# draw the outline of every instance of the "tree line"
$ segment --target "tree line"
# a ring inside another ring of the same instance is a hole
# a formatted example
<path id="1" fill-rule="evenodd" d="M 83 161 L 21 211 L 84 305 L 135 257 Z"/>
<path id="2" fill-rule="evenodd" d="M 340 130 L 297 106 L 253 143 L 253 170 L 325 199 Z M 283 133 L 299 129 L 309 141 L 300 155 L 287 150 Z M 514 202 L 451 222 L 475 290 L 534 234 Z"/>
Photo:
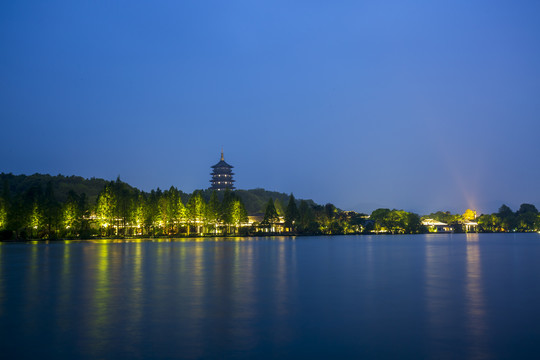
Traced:
<path id="1" fill-rule="evenodd" d="M 441 211 L 423 216 L 402 210 L 377 209 L 369 215 L 337 209 L 333 204 L 319 205 L 310 201 L 298 200 L 291 194 L 285 207 L 280 201 L 270 198 L 264 207 L 264 211 L 248 220 L 248 213 L 242 197 L 235 191 L 195 191 L 191 194 L 185 194 L 173 186 L 164 191 L 160 189 L 144 192 L 130 186 L 119 179 L 105 183 L 93 202 L 83 193 L 79 194 L 72 190 L 66 193 L 64 202 L 58 200 L 50 180 L 44 187 L 38 183 L 28 187 L 23 192 L 13 193 L 5 179 L 0 199 L 0 239 L 40 239 L 151 236 L 254 235 L 277 234 L 314 235 L 374 233 L 411 234 L 429 232 L 428 228 L 422 225 L 422 220 L 429 218 L 449 224 L 457 231 L 464 230 L 459 226 L 467 221 L 476 221 L 475 231 L 486 232 L 534 231 L 540 230 L 540 214 L 534 205 L 523 203 L 515 213 L 505 204 L 495 214 L 483 214 L 477 217 L 475 212 L 468 210 L 463 214 L 453 214 Z"/>
<path id="2" fill-rule="evenodd" d="M 47 183 L 44 191 L 40 185 L 32 186 L 23 193 L 11 195 L 8 184 L 4 184 L 4 189 L 0 198 L 0 230 L 3 238 L 85 238 L 99 236 L 111 237 L 142 236 L 160 236 L 216 234 L 239 234 L 241 225 L 247 223 L 247 214 L 243 202 L 234 192 L 226 191 L 219 198 L 217 193 L 213 191 L 208 200 L 204 199 L 202 191 L 194 191 L 185 203 L 181 199 L 182 192 L 174 187 L 164 191 L 157 189 L 147 193 L 133 188 L 118 179 L 106 184 L 92 205 L 84 194 L 78 194 L 70 190 L 64 202 L 57 202 L 51 182 Z"/>
<path id="3" fill-rule="evenodd" d="M 252 235 L 273 233 L 328 234 L 357 233 L 361 231 L 363 218 L 358 213 L 341 211 L 331 204 L 321 206 L 305 200 L 297 201 L 291 193 L 286 209 L 279 201 L 270 198 L 266 205 L 264 215 L 250 222 L 243 200 L 236 192 L 230 191 L 219 192 L 197 190 L 188 196 L 174 187 L 164 191 L 160 189 L 144 192 L 130 186 L 119 179 L 106 184 L 96 197 L 95 202 L 90 201 L 85 193 L 79 194 L 71 190 L 67 194 L 64 201 L 57 201 L 52 182 L 48 181 L 44 188 L 38 183 L 28 187 L 25 191 L 12 194 L 8 182 L 4 180 L 4 185 L 0 200 L 0 239 L 46 239 L 69 238 L 155 236 L 234 235 Z"/>
<path id="4" fill-rule="evenodd" d="M 500 207 L 496 213 L 488 214 L 484 214 L 473 218 L 469 210 L 463 214 L 452 214 L 449 212 L 444 212 L 440 211 L 424 217 L 435 219 L 442 222 L 450 224 L 458 224 L 466 220 L 474 220 L 478 225 L 478 231 L 483 232 L 531 232 L 540 230 L 540 213 L 534 205 L 526 203 L 522 203 L 518 210 L 514 212 L 511 208 L 504 204 Z"/>

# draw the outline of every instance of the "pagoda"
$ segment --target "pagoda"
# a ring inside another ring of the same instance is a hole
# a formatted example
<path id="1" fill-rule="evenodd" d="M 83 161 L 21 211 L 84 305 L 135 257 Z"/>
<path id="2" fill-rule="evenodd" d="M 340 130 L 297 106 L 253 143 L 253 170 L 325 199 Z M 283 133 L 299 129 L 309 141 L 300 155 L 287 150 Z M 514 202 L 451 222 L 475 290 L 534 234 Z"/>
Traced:
<path id="1" fill-rule="evenodd" d="M 234 184 L 235 180 L 231 177 L 235 174 L 232 171 L 233 166 L 228 164 L 224 160 L 223 149 L 221 152 L 221 158 L 219 162 L 211 167 L 213 170 L 211 174 L 212 176 L 210 189 L 216 190 L 220 191 L 228 189 L 232 190 L 235 189 Z"/>

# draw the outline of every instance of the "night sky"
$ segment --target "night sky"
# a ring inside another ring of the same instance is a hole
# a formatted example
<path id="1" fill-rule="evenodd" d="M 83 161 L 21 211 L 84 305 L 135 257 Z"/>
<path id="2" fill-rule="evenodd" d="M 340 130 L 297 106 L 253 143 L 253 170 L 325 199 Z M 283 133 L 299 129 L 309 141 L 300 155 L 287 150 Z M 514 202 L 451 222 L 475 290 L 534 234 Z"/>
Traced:
<path id="1" fill-rule="evenodd" d="M 515 208 L 525 201 L 540 206 L 540 1 L 529 1 L 108 1 L 3 1 L 0 5 L 0 67 L 1 171 L 22 174 L 45 173 L 121 179 L 144 190 L 175 186 L 186 192 L 209 187 L 210 166 L 217 163 L 223 146 L 226 160 L 235 167 L 238 189 L 262 188 L 289 193 L 321 203 L 331 202 L 341 208 L 370 212 L 379 206 L 426 213 L 438 210 L 464 211 L 468 206 L 482 212 L 495 212 L 503 202 Z"/>

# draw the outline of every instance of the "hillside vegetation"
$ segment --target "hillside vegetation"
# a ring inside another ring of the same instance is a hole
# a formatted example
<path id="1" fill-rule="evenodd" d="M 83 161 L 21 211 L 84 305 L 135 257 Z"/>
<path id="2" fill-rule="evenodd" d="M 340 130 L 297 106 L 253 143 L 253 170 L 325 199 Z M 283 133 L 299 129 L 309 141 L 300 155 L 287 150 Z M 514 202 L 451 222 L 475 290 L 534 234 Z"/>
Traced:
<path id="1" fill-rule="evenodd" d="M 109 181 L 103 179 L 97 178 L 86 179 L 79 176 L 65 176 L 60 174 L 55 176 L 47 174 L 19 175 L 14 175 L 10 173 L 0 173 L 0 183 L 8 186 L 10 195 L 14 197 L 26 193 L 32 188 L 44 190 L 50 181 L 56 200 L 63 203 L 67 200 L 69 191 L 73 191 L 78 195 L 86 194 L 87 199 L 91 203 L 95 203 L 98 195 Z"/>
<path id="2" fill-rule="evenodd" d="M 2 173 L 0 175 L 0 183 L 8 186 L 9 190 L 10 196 L 15 197 L 22 195 L 28 192 L 32 189 L 40 189 L 40 191 L 44 191 L 50 181 L 54 194 L 54 196 L 58 202 L 63 203 L 67 201 L 69 192 L 72 191 L 79 196 L 85 194 L 89 204 L 94 205 L 99 195 L 110 181 L 99 178 L 92 178 L 88 179 L 78 176 L 51 175 L 47 174 L 17 175 Z M 264 212 L 269 199 L 273 199 L 278 213 L 283 214 L 289 198 L 289 194 L 282 193 L 274 191 L 268 191 L 261 188 L 246 190 L 236 190 L 235 192 L 242 200 L 245 206 L 248 215 L 260 214 Z M 189 201 L 190 194 L 180 191 L 180 196 L 184 205 Z M 212 191 L 207 189 L 202 191 L 202 195 L 207 202 L 210 198 Z M 141 191 L 123 182 L 131 191 Z M 307 200 L 309 205 L 316 205 L 312 200 Z M 217 194 L 221 201 L 224 194 Z"/>

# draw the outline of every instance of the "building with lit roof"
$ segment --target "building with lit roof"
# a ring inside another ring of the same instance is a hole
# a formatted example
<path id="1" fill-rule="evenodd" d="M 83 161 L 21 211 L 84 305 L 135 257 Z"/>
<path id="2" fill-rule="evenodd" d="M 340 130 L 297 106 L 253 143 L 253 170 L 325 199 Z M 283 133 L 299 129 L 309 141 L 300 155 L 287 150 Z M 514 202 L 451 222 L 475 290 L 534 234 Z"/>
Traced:
<path id="1" fill-rule="evenodd" d="M 429 232 L 445 233 L 449 233 L 454 231 L 453 227 L 447 224 L 434 219 L 426 219 L 422 221 L 422 225 L 423 225 L 427 227 Z"/>

